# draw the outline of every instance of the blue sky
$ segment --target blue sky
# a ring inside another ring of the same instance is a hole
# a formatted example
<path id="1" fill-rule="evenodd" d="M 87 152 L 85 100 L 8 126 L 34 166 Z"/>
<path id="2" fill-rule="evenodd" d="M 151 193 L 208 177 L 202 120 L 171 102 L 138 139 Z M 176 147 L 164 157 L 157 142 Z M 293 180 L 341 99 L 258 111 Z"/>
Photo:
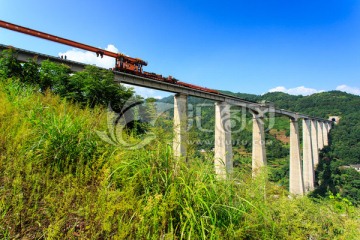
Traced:
<path id="1" fill-rule="evenodd" d="M 300 1 L 278 0 L 217 1 L 189 0 L 148 1 L 144 0 L 132 1 L 113 0 L 89 1 L 0 0 L 0 19 L 98 47 L 106 48 L 144 59 L 149 63 L 145 70 L 175 77 L 183 81 L 211 88 L 247 93 L 260 94 L 276 90 L 297 94 L 306 94 L 337 89 L 360 95 L 360 1 L 340 0 L 306 0 Z M 100 60 L 67 46 L 0 29 L 0 43 L 53 55 L 66 54 L 78 60 L 101 65 L 112 64 L 112 60 Z M 136 90 L 145 96 L 167 96 L 165 93 L 143 89 Z"/>

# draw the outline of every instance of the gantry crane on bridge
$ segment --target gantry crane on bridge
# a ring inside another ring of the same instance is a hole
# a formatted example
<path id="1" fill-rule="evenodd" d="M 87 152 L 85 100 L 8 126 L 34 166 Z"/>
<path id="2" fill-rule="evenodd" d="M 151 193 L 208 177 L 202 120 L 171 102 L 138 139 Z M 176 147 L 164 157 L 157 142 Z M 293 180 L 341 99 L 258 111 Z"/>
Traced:
<path id="1" fill-rule="evenodd" d="M 14 24 L 4 21 L 0 20 L 0 27 L 25 34 L 70 46 L 96 53 L 98 57 L 108 56 L 114 58 L 115 58 L 115 67 L 111 70 L 118 71 L 128 73 L 156 80 L 179 85 L 190 88 L 195 89 L 202 91 L 216 94 L 220 94 L 218 91 L 211 89 L 179 81 L 171 76 L 165 77 L 159 74 L 143 71 L 143 66 L 147 66 L 147 62 L 139 58 L 133 58 L 121 53 L 116 53 L 92 46 L 46 33 L 36 30 Z"/>

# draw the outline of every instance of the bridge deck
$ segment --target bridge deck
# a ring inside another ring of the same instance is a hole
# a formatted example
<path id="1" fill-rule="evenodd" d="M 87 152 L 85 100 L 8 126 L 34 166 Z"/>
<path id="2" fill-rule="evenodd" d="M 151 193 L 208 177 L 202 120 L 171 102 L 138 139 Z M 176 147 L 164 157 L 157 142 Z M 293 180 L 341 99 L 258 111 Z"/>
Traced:
<path id="1" fill-rule="evenodd" d="M 120 83 L 124 83 L 158 90 L 175 93 L 185 94 L 191 96 L 207 99 L 215 101 L 227 102 L 234 105 L 257 111 L 259 109 L 265 108 L 262 104 L 245 100 L 231 95 L 211 93 L 178 85 L 165 82 L 162 82 L 151 79 L 120 72 L 114 71 L 114 81 Z M 82 71 L 87 64 L 82 63 L 48 55 L 13 47 L 16 50 L 18 61 L 25 62 L 36 57 L 38 64 L 45 60 L 49 60 L 58 63 L 63 63 L 70 67 L 73 72 Z M 330 122 L 326 119 L 313 117 L 281 109 L 272 109 L 273 112 L 280 115 L 284 115 L 293 118 L 312 119 L 325 122 Z M 7 49 L 11 46 L 0 44 L 0 51 Z M 271 104 L 265 107 L 266 108 L 271 108 Z"/>

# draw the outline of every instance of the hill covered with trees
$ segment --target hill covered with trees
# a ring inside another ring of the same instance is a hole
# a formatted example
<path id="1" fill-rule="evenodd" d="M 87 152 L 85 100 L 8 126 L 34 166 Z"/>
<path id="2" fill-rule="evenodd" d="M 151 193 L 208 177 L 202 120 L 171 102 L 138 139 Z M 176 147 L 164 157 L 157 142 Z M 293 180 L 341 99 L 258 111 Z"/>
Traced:
<path id="1" fill-rule="evenodd" d="M 275 103 L 275 106 L 293 111 L 315 116 L 326 118 L 330 116 L 339 116 L 341 121 L 333 127 L 330 133 L 330 145 L 321 152 L 321 161 L 317 170 L 317 181 L 320 187 L 313 193 L 324 196 L 330 191 L 334 194 L 339 194 L 350 199 L 353 203 L 360 204 L 360 173 L 352 168 L 343 167 L 353 164 L 360 164 L 360 96 L 354 95 L 339 91 L 331 91 L 309 95 L 311 96 L 295 96 L 280 92 L 268 93 L 261 96 L 252 95 L 248 96 L 243 94 L 234 94 L 246 99 L 258 101 L 266 100 Z"/>
<path id="2" fill-rule="evenodd" d="M 316 180 L 319 188 L 312 194 L 319 196 L 327 196 L 330 192 L 333 194 L 339 194 L 350 199 L 354 204 L 360 204 L 360 174 L 355 169 L 346 167 L 347 166 L 360 163 L 360 96 L 354 95 L 339 91 L 322 92 L 308 96 L 295 96 L 280 92 L 267 93 L 263 95 L 257 95 L 242 93 L 235 93 L 228 91 L 222 91 L 223 93 L 239 97 L 243 99 L 255 102 L 267 101 L 273 103 L 276 108 L 288 110 L 327 119 L 331 116 L 339 116 L 340 120 L 338 124 L 334 125 L 329 136 L 330 145 L 321 152 L 321 160 L 318 168 L 316 172 Z M 289 145 L 288 141 L 289 131 L 289 118 L 277 116 L 273 127 L 266 132 L 267 150 L 267 155 L 269 166 L 271 170 L 270 179 L 287 188 L 289 175 Z M 251 117 L 248 113 L 245 123 L 235 122 L 233 128 L 232 139 L 234 139 L 233 148 L 235 165 L 247 169 L 251 168 L 251 141 L 252 137 L 251 132 Z M 214 129 L 214 108 L 210 107 L 214 102 L 197 98 L 189 97 L 189 103 L 195 107 L 205 104 L 209 104 L 208 108 L 201 108 L 201 118 L 206 119 L 200 122 L 205 129 Z M 192 147 L 198 150 L 204 149 L 211 150 L 213 147 L 214 132 L 197 132 L 192 138 L 202 139 L 198 141 L 192 140 Z M 235 110 L 233 114 L 239 116 L 232 118 L 235 120 L 244 118 Z M 173 98 L 170 97 L 160 100 L 164 102 L 173 102 Z M 243 129 L 238 132 L 239 126 Z"/>
<path id="3" fill-rule="evenodd" d="M 257 101 L 265 100 L 274 103 L 276 107 L 306 114 L 312 116 L 322 117 L 327 119 L 331 116 L 340 116 L 340 123 L 334 127 L 331 132 L 331 143 L 330 150 L 335 158 L 339 159 L 345 164 L 353 164 L 360 163 L 360 96 L 354 95 L 339 91 L 330 91 L 309 95 L 311 96 L 295 96 L 280 92 L 267 93 L 261 96 L 238 93 L 231 93 L 231 94 L 248 100 Z"/>

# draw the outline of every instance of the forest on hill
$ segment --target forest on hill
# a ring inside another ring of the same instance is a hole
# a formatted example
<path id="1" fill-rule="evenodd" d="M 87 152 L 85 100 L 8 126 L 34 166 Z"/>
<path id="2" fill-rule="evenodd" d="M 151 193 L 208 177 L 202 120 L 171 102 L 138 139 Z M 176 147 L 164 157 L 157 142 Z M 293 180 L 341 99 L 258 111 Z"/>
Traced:
<path id="1" fill-rule="evenodd" d="M 354 169 L 347 166 L 351 165 L 360 164 L 360 96 L 354 95 L 339 91 L 322 92 L 308 96 L 295 96 L 280 92 L 267 93 L 263 95 L 258 95 L 242 93 L 235 93 L 228 91 L 220 91 L 226 94 L 236 96 L 245 100 L 256 102 L 268 101 L 274 104 L 276 108 L 288 110 L 327 119 L 331 116 L 339 116 L 341 121 L 332 128 L 329 137 L 330 145 L 321 151 L 321 160 L 316 172 L 317 190 L 312 194 L 324 197 L 330 193 L 340 195 L 347 198 L 355 204 L 360 204 L 360 173 Z M 267 148 L 266 147 L 269 166 L 271 170 L 271 180 L 277 182 L 286 188 L 288 187 L 289 169 L 289 146 L 288 142 L 289 130 L 289 119 L 285 117 L 276 116 L 274 126 L 266 132 Z M 235 165 L 247 169 L 251 168 L 251 141 L 252 137 L 251 132 L 251 116 L 247 113 L 247 119 L 244 124 L 237 121 L 243 117 L 233 118 L 238 122 L 232 125 L 242 125 L 242 131 L 237 131 L 238 127 L 233 126 L 232 138 L 234 139 L 233 148 Z M 192 147 L 199 151 L 203 149 L 211 150 L 213 146 L 214 132 L 207 132 L 195 131 L 191 138 L 202 139 L 192 141 Z M 200 117 L 207 120 L 200 122 L 205 129 L 212 129 L 215 123 L 214 117 L 215 115 L 213 107 L 202 107 Z M 189 104 L 194 107 L 205 105 L 211 106 L 214 102 L 197 98 L 189 97 Z M 173 98 L 169 97 L 159 101 L 173 103 Z"/>
<path id="2" fill-rule="evenodd" d="M 306 114 L 313 116 L 322 117 L 327 119 L 331 116 L 340 116 L 339 124 L 335 124 L 329 135 L 329 139 L 330 145 L 321 152 L 321 161 L 316 172 L 316 176 L 318 184 L 318 189 L 313 193 L 324 196 L 329 190 L 334 194 L 339 194 L 350 199 L 356 204 L 360 204 L 360 173 L 352 168 L 344 167 L 351 165 L 360 164 L 360 96 L 354 95 L 339 91 L 330 91 L 313 94 L 308 96 L 295 96 L 280 92 L 267 93 L 261 96 L 238 93 L 230 93 L 242 98 L 255 101 L 259 101 L 266 100 L 274 103 L 276 107 Z"/>
<path id="3" fill-rule="evenodd" d="M 171 110 L 158 117 L 156 124 L 150 125 L 143 121 L 135 121 L 124 128 L 115 124 L 118 119 L 114 112 L 109 113 L 107 109 L 120 110 L 129 102 L 134 103 L 142 99 L 134 94 L 133 90 L 114 83 L 112 72 L 89 66 L 80 72 L 70 73 L 68 66 L 45 61 L 38 65 L 34 59 L 26 63 L 18 63 L 13 50 L 6 50 L 0 54 L 0 239 L 356 239 L 360 234 L 359 208 L 341 194 L 329 192 L 322 198 L 289 196 L 287 189 L 277 184 L 287 178 L 282 175 L 286 170 L 288 147 L 285 140 L 274 135 L 282 135 L 289 121 L 280 117 L 273 127 L 282 131 L 268 134 L 269 146 L 270 182 L 266 171 L 254 179 L 246 167 L 249 163 L 248 149 L 251 144 L 248 125 L 234 135 L 238 139 L 245 139 L 235 154 L 237 166 L 228 181 L 219 180 L 214 173 L 212 151 L 199 152 L 198 148 L 210 149 L 210 142 L 195 142 L 190 148 L 187 162 L 174 158 L 171 144 L 173 140 Z M 148 99 L 143 107 L 131 113 L 141 115 L 142 119 L 154 119 L 156 105 L 153 99 Z M 150 143 L 134 149 L 131 144 L 140 142 L 151 132 L 155 136 Z M 211 140 L 208 135 L 201 136 L 200 132 L 190 128 L 189 134 L 195 139 Z M 209 127 L 213 120 L 209 106 L 201 117 L 207 118 L 205 129 Z M 325 157 L 335 153 L 329 149 L 321 154 Z M 329 174 L 326 168 L 322 173 Z"/>

